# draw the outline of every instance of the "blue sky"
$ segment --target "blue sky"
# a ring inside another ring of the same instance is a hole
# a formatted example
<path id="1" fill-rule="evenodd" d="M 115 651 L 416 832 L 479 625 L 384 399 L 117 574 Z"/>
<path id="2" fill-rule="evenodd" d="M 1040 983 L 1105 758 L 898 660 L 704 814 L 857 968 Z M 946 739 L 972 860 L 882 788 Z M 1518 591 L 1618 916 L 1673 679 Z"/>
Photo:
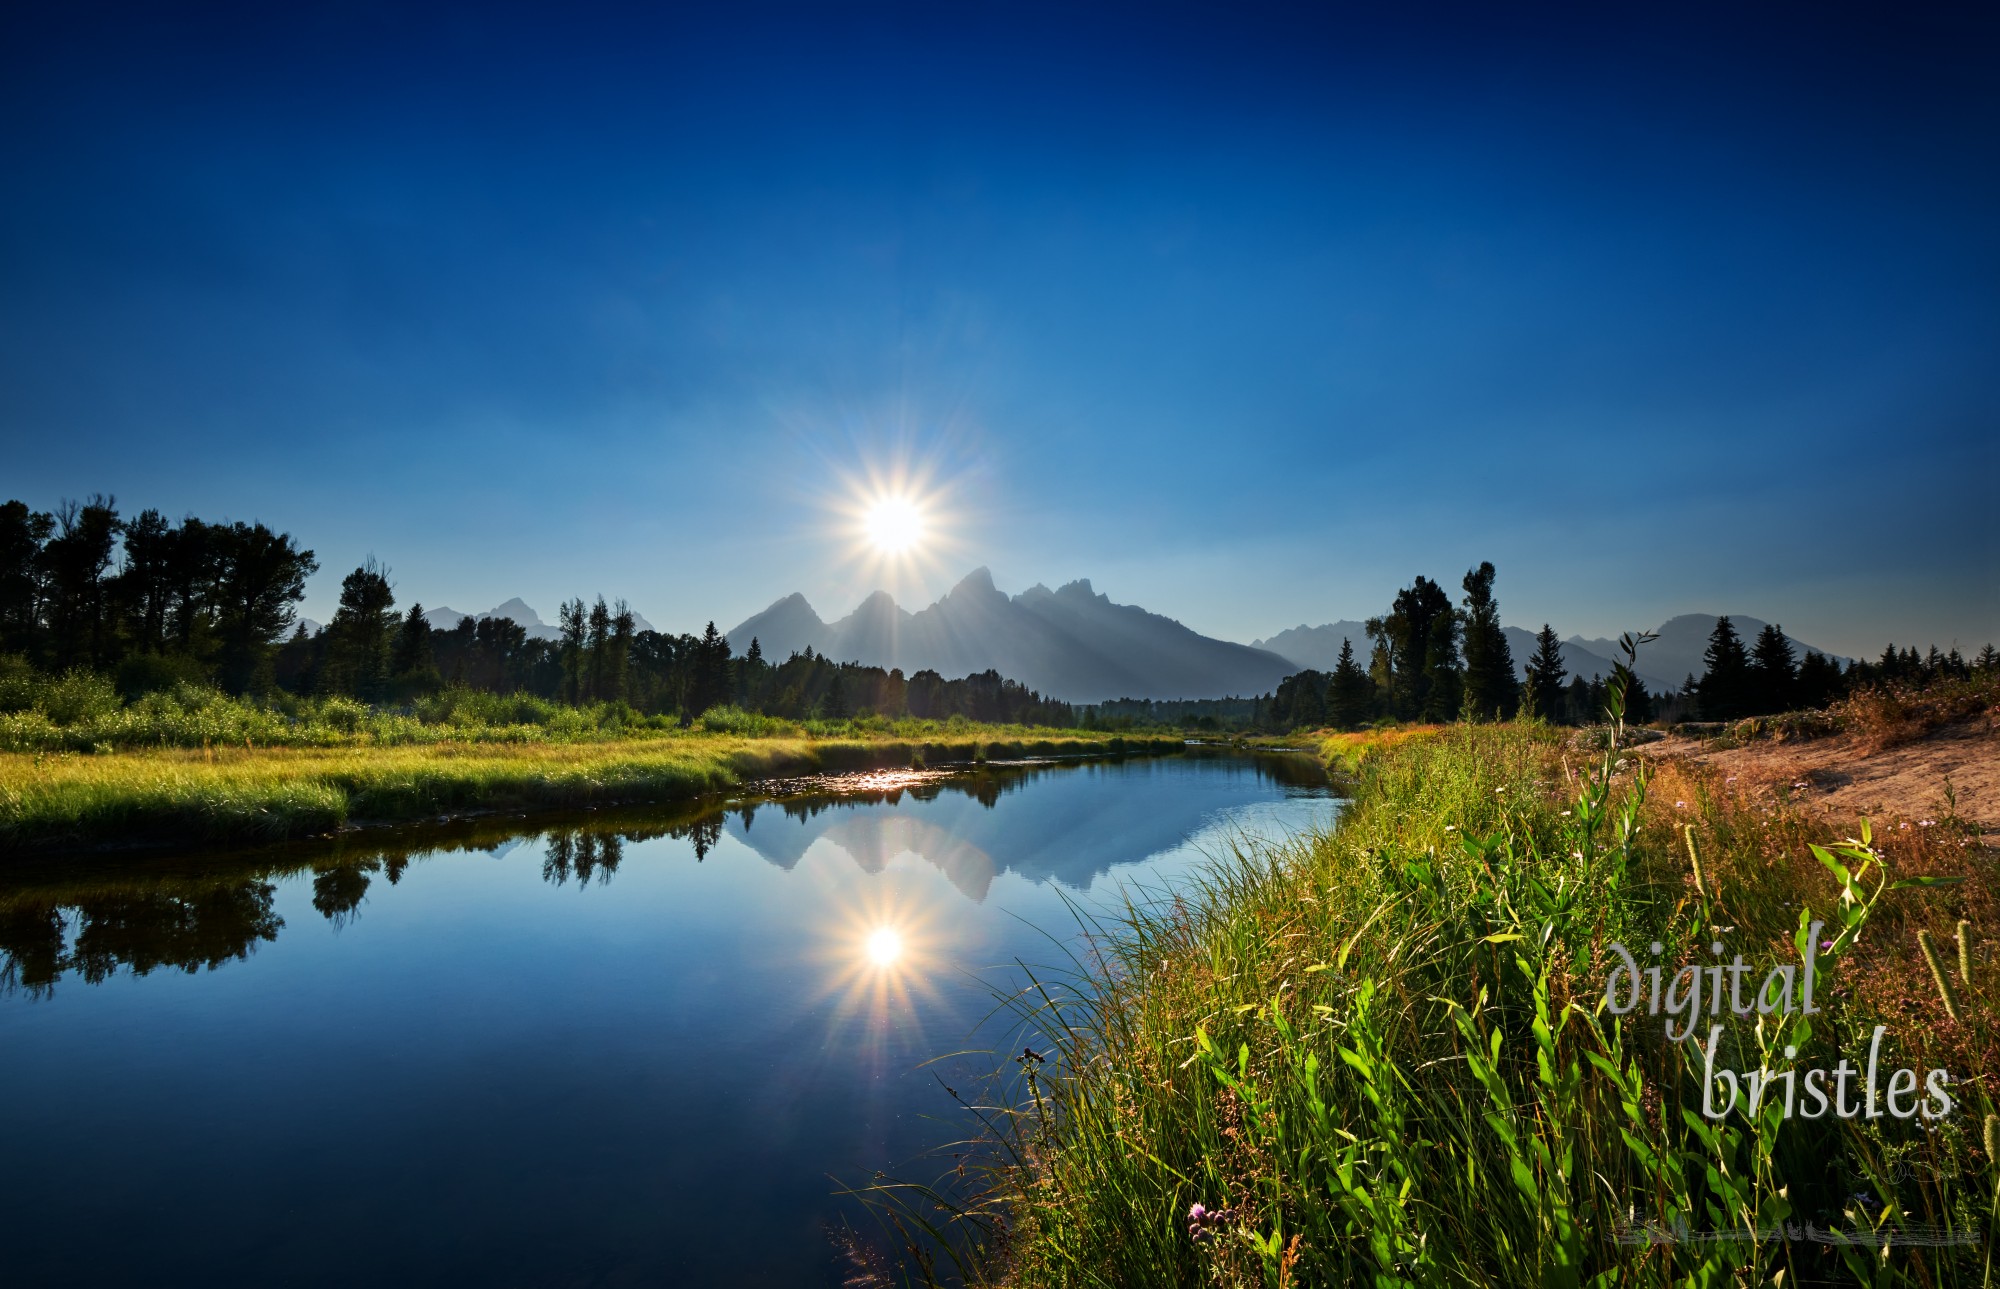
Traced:
<path id="1" fill-rule="evenodd" d="M 0 23 L 0 153 L 10 193 L 0 209 L 0 491 L 38 505 L 107 490 L 126 507 L 273 522 L 319 552 L 308 612 L 326 617 L 341 576 L 371 552 L 394 568 L 400 599 L 476 611 L 518 594 L 549 616 L 567 594 L 623 596 L 661 627 L 727 626 L 794 589 L 832 616 L 878 584 L 922 603 L 983 563 L 1005 590 L 1090 576 L 1098 588 L 1230 639 L 1377 611 L 1417 572 L 1448 581 L 1492 558 L 1507 620 L 1598 636 L 1692 610 L 1749 613 L 1844 653 L 1905 641 L 2000 641 L 2000 537 L 1992 520 L 2000 421 L 2000 32 L 1989 9 L 1709 8 L 1297 14 L 1240 7 L 1093 9 L 975 8 L 425 9 L 12 10 Z M 916 563 L 887 570 L 855 557 L 835 514 L 853 479 L 903 463 L 928 472 L 945 536 Z"/>

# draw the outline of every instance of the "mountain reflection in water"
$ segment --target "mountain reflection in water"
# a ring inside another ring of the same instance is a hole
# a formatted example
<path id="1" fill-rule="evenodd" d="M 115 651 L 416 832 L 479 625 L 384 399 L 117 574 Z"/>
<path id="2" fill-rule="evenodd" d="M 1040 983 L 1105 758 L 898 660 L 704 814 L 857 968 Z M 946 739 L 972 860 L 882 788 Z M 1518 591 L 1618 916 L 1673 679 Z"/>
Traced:
<path id="1" fill-rule="evenodd" d="M 964 897 L 981 903 L 1002 872 L 1085 890 L 1114 866 L 1136 862 L 1177 844 L 1199 825 L 1203 803 L 1163 809 L 1158 793 L 1106 790 L 1102 775 L 1145 775 L 1150 763 L 999 763 L 968 770 L 917 770 L 817 776 L 768 784 L 754 797 L 675 810 L 656 807 L 557 817 L 531 831 L 511 816 L 398 831 L 391 842 L 346 838 L 205 860 L 157 859 L 94 865 L 86 878 L 61 870 L 0 880 L 0 991 L 47 995 L 65 976 L 94 985 L 126 967 L 139 976 L 166 967 L 192 973 L 245 959 L 287 925 L 273 907 L 277 880 L 311 874 L 311 908 L 337 928 L 358 917 L 378 878 L 393 887 L 411 864 L 451 853 L 484 852 L 501 859 L 522 845 L 541 847 L 543 880 L 581 890 L 610 883 L 631 843 L 669 837 L 687 841 L 701 863 L 725 833 L 777 867 L 791 871 L 814 845 L 829 846 L 872 875 L 907 853 L 934 865 Z M 1316 764 L 1294 756 L 1255 757 L 1257 775 L 1304 794 L 1324 795 L 1326 780 Z M 1039 810 L 1008 814 L 995 809 L 1003 799 L 1037 779 Z"/>
<path id="2" fill-rule="evenodd" d="M 875 1174 L 934 1176 L 939 1150 L 978 1131 L 947 1088 L 973 1089 L 1033 1036 L 993 1002 L 1023 986 L 1022 964 L 1061 963 L 1086 950 L 1078 913 L 1171 894 L 1236 837 L 1289 835 L 1328 823 L 1338 811 L 1311 764 L 1200 753 L 1164 757 L 842 776 L 773 784 L 706 807 L 478 819 L 225 856 L 101 859 L 0 874 L 0 1138 L 17 1167 L 0 1171 L 0 1211 L 8 1214 L 7 1283 L 72 1285 L 673 1284 L 829 1288 L 853 1281 L 824 1232 L 869 1225 L 845 1190 Z"/>

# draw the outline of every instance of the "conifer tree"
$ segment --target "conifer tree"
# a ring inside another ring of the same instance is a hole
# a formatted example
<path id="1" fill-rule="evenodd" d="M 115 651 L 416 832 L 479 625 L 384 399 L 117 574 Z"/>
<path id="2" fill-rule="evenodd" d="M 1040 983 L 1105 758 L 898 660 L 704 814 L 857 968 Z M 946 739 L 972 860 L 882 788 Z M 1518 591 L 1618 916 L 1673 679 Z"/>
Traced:
<path id="1" fill-rule="evenodd" d="M 611 613 L 601 593 L 588 613 L 585 650 L 587 660 L 588 692 L 590 698 L 599 701 L 607 699 L 607 673 L 609 661 L 609 643 L 611 631 Z"/>
<path id="2" fill-rule="evenodd" d="M 387 577 L 389 569 L 379 566 L 372 556 L 344 579 L 337 610 L 327 629 L 327 657 L 323 678 L 328 688 L 372 703 L 381 701 L 390 675 L 394 595 Z"/>
<path id="3" fill-rule="evenodd" d="M 1531 714 L 1551 723 L 1562 723 L 1566 718 L 1563 682 L 1566 671 L 1561 652 L 1561 642 L 1550 625 L 1545 623 L 1536 637 L 1536 650 L 1526 669 L 1525 699 Z"/>
<path id="4" fill-rule="evenodd" d="M 1817 651 L 1808 650 L 1799 668 L 1795 696 L 1795 704 L 1800 710 L 1825 707 L 1839 695 L 1842 685 L 1842 677 L 1838 664 Z"/>
<path id="5" fill-rule="evenodd" d="M 1373 715 L 1374 687 L 1368 675 L 1356 662 L 1350 639 L 1344 638 L 1341 651 L 1328 688 L 1327 715 L 1330 724 L 1340 729 L 1354 729 L 1366 723 Z"/>
<path id="6" fill-rule="evenodd" d="M 1751 699 L 1749 659 L 1741 640 L 1727 615 L 1718 618 L 1704 654 L 1705 673 L 1697 685 L 1702 716 L 1709 720 L 1731 720 L 1747 714 Z"/>
<path id="7" fill-rule="evenodd" d="M 423 615 L 421 603 L 414 603 L 405 616 L 397 637 L 392 660 L 392 672 L 398 679 L 420 677 L 434 669 L 434 663 L 430 627 Z"/>
<path id="8" fill-rule="evenodd" d="M 1510 719 L 1518 707 L 1520 690 L 1510 649 L 1499 620 L 1497 602 L 1492 594 L 1496 568 L 1489 560 L 1465 575 L 1463 609 L 1464 709 L 1471 720 Z"/>
<path id="9" fill-rule="evenodd" d="M 1780 626 L 1767 623 L 1759 633 L 1752 652 L 1751 687 L 1754 694 L 1753 705 L 1762 712 L 1774 714 L 1792 710 L 1797 701 L 1798 669 L 1792 649 Z"/>
<path id="10" fill-rule="evenodd" d="M 558 616 L 559 630 L 559 663 L 570 703 L 581 703 L 584 679 L 584 654 L 587 635 L 587 622 L 585 606 L 580 598 L 575 598 L 560 605 Z"/>
<path id="11" fill-rule="evenodd" d="M 630 694 L 629 661 L 636 630 L 636 619 L 625 600 L 619 599 L 613 607 L 609 627 L 605 673 L 608 699 L 615 701 L 626 700 Z"/>

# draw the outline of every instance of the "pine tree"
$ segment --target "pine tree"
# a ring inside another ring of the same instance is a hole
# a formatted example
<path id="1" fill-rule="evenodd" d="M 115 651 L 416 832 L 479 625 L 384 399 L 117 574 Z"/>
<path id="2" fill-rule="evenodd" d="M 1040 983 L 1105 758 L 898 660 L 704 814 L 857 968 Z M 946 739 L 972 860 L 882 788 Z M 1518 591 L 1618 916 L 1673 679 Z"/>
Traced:
<path id="1" fill-rule="evenodd" d="M 415 603 L 406 614 L 396 640 L 392 663 L 392 673 L 399 678 L 420 677 L 434 669 L 434 662 L 430 627 L 423 615 L 421 603 Z"/>
<path id="2" fill-rule="evenodd" d="M 327 658 L 323 679 L 330 689 L 371 702 L 380 702 L 390 675 L 394 595 L 385 569 L 372 556 L 344 579 L 337 611 L 327 629 Z"/>
<path id="3" fill-rule="evenodd" d="M 711 621 L 695 647 L 688 705 L 683 714 L 684 720 L 691 721 L 713 707 L 728 702 L 731 689 L 729 679 L 730 651 L 728 643 Z"/>
<path id="4" fill-rule="evenodd" d="M 1462 582 L 1466 594 L 1463 602 L 1464 710 L 1474 720 L 1511 718 L 1519 707 L 1520 689 L 1509 645 L 1500 624 L 1497 603 L 1492 593 L 1496 570 L 1491 562 L 1484 562 L 1476 569 L 1468 572 Z"/>
<path id="5" fill-rule="evenodd" d="M 1635 676 L 1630 682 L 1627 693 L 1625 719 L 1629 725 L 1646 725 L 1657 719 L 1658 710 L 1655 699 L 1644 683 Z"/>
<path id="6" fill-rule="evenodd" d="M 585 645 L 589 683 L 589 695 L 593 700 L 602 701 L 609 697 L 608 687 L 609 647 L 611 631 L 611 612 L 601 593 L 588 613 Z"/>
<path id="7" fill-rule="evenodd" d="M 611 625 L 609 665 L 607 669 L 611 690 L 610 697 L 614 700 L 627 700 L 630 689 L 630 657 L 637 630 L 637 621 L 628 604 L 622 598 L 614 604 Z"/>
<path id="8" fill-rule="evenodd" d="M 1356 662 L 1350 640 L 1344 637 L 1341 651 L 1328 688 L 1327 715 L 1330 725 L 1343 730 L 1355 729 L 1366 723 L 1373 715 L 1374 686 L 1368 675 Z"/>
<path id="9" fill-rule="evenodd" d="M 585 606 L 579 597 L 561 604 L 558 615 L 559 639 L 559 663 L 570 703 L 581 703 L 584 681 L 584 653 L 587 636 L 587 622 Z"/>
<path id="10" fill-rule="evenodd" d="M 1793 710 L 1798 698 L 1798 669 L 1792 649 L 1780 626 L 1769 623 L 1760 631 L 1752 652 L 1750 685 L 1754 698 L 1752 705 L 1765 713 L 1774 714 Z"/>
<path id="11" fill-rule="evenodd" d="M 1727 615 L 1718 618 L 1704 655 L 1705 673 L 1697 685 L 1702 716 L 1709 720 L 1732 720 L 1747 714 L 1751 698 L 1749 660 L 1743 645 Z"/>
<path id="12" fill-rule="evenodd" d="M 1566 671 L 1561 652 L 1561 643 L 1550 625 L 1545 623 L 1536 637 L 1536 651 L 1526 668 L 1525 700 L 1531 714 L 1551 723 L 1561 723 L 1566 717 L 1563 682 Z"/>
<path id="13" fill-rule="evenodd" d="M 1842 687 L 1842 677 L 1838 664 L 1819 652 L 1808 650 L 1799 668 L 1795 692 L 1795 703 L 1800 710 L 1824 708 L 1838 696 Z"/>

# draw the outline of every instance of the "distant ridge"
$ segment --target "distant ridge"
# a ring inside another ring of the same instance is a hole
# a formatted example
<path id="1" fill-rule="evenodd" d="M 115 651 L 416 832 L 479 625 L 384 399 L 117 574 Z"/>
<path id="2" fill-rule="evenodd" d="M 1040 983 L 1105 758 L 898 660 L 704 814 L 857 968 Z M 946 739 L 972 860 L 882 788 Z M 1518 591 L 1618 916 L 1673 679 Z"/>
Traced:
<path id="1" fill-rule="evenodd" d="M 808 647 L 833 659 L 901 669 L 908 675 L 928 668 L 951 678 L 991 669 L 1055 699 L 1087 703 L 1119 698 L 1205 698 L 1266 693 L 1296 667 L 1274 652 L 1203 636 L 1174 620 L 1134 606 L 1115 604 L 1082 579 L 1052 590 L 1040 584 L 1012 597 L 999 590 L 985 567 L 974 570 L 934 604 L 912 614 L 883 591 L 872 594 L 847 616 L 827 624 L 801 594 L 788 595 L 726 633 L 739 654 L 756 638 L 765 657 L 777 662 Z"/>
<path id="2" fill-rule="evenodd" d="M 1636 675 L 1655 693 L 1677 690 L 1690 673 L 1698 678 L 1705 669 L 1703 656 L 1718 616 L 1707 614 L 1681 614 L 1658 627 L 1659 639 L 1640 647 Z M 1253 647 L 1271 650 L 1299 667 L 1330 671 L 1335 666 L 1342 638 L 1352 639 L 1357 660 L 1365 666 L 1371 647 L 1362 622 L 1343 620 L 1316 627 L 1301 625 L 1253 643 Z M 1620 652 L 1616 640 L 1571 637 L 1561 643 L 1562 659 L 1569 675 L 1592 679 L 1608 677 Z M 1523 672 L 1536 647 L 1536 631 L 1510 626 L 1503 628 L 1516 668 Z M 1760 619 L 1731 614 L 1732 623 L 1748 649 L 1766 624 Z M 1810 649 L 1845 663 L 1850 661 L 1786 635 L 1799 659 Z"/>
<path id="3" fill-rule="evenodd" d="M 1361 621 L 1343 620 L 1316 627 L 1300 626 L 1285 630 L 1267 640 L 1253 641 L 1253 646 L 1270 650 L 1301 667 L 1330 672 L 1336 664 L 1342 640 L 1351 639 L 1357 662 L 1365 668 L 1373 646 Z M 1562 644 L 1563 661 L 1568 673 L 1589 679 L 1612 674 L 1610 659 L 1576 641 Z M 1504 627 L 1516 669 L 1525 675 L 1525 667 L 1535 648 L 1535 633 L 1518 627 Z M 1642 668 L 1639 674 L 1648 686 L 1657 690 L 1663 682 Z"/>
<path id="4" fill-rule="evenodd" d="M 527 637 L 535 639 L 554 640 L 560 638 L 560 627 L 543 621 L 537 612 L 517 596 L 483 613 L 467 614 L 443 606 L 427 610 L 422 616 L 434 630 L 453 631 L 464 618 L 471 617 L 477 620 L 506 617 L 526 629 Z M 640 631 L 654 630 L 651 624 L 634 612 L 635 628 Z"/>

